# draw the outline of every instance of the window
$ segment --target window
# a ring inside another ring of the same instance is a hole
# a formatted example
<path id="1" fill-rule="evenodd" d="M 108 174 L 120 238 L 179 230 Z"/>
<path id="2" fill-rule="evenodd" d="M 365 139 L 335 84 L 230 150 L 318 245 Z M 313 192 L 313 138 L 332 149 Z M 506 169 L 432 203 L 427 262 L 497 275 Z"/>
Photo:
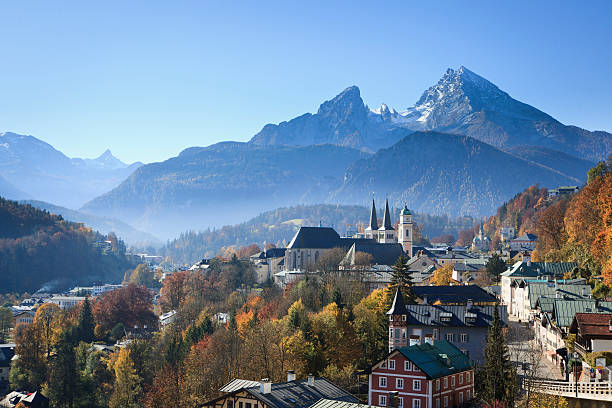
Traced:
<path id="1" fill-rule="evenodd" d="M 389 369 L 391 370 L 395 370 L 395 360 L 389 360 L 388 365 Z"/>
<path id="2" fill-rule="evenodd" d="M 382 387 L 386 388 L 387 386 L 387 378 L 385 377 L 379 377 L 379 386 Z"/>
<path id="3" fill-rule="evenodd" d="M 469 383 L 470 381 L 470 372 L 467 372 L 466 375 L 466 382 Z"/>
<path id="4" fill-rule="evenodd" d="M 448 377 L 445 377 L 444 380 L 444 389 L 447 389 L 448 387 Z"/>
<path id="5" fill-rule="evenodd" d="M 404 387 L 404 380 L 400 378 L 396 379 L 396 388 L 399 389 L 403 389 Z"/>
<path id="6" fill-rule="evenodd" d="M 462 343 L 467 343 L 469 340 L 469 335 L 466 333 L 462 333 L 460 338 Z"/>
<path id="7" fill-rule="evenodd" d="M 390 338 L 393 338 L 393 330 L 391 327 L 389 330 L 389 334 Z"/>
<path id="8" fill-rule="evenodd" d="M 382 362 L 381 367 L 382 368 L 387 368 L 387 365 L 386 360 Z"/>
<path id="9" fill-rule="evenodd" d="M 404 323 L 407 319 L 407 315 L 402 315 L 402 321 L 404 321 Z"/>
<path id="10" fill-rule="evenodd" d="M 399 397 L 398 400 L 398 407 L 400 407 L 400 408 L 404 406 L 403 402 L 403 398 Z"/>
<path id="11" fill-rule="evenodd" d="M 444 408 L 447 408 L 448 406 L 448 396 L 445 396 L 444 399 Z"/>
<path id="12" fill-rule="evenodd" d="M 439 329 L 435 328 L 433 330 L 433 338 L 434 340 L 438 340 L 439 338 Z"/>
<path id="13" fill-rule="evenodd" d="M 420 391 L 421 389 L 421 380 L 413 380 L 413 389 L 416 391 Z"/>
<path id="14" fill-rule="evenodd" d="M 467 390 L 466 393 L 466 399 L 469 400 L 471 399 L 471 394 L 470 390 Z"/>
<path id="15" fill-rule="evenodd" d="M 440 399 L 438 398 L 436 398 L 435 408 L 440 408 Z"/>
<path id="16" fill-rule="evenodd" d="M 421 401 L 422 400 L 414 398 L 416 399 L 413 399 L 413 408 L 421 408 Z"/>
<path id="17" fill-rule="evenodd" d="M 440 381 L 438 378 L 436 381 L 436 391 L 439 391 L 440 389 Z"/>
<path id="18" fill-rule="evenodd" d="M 379 398 L 379 405 L 382 406 L 386 406 L 386 396 L 384 395 L 380 395 Z"/>
<path id="19" fill-rule="evenodd" d="M 455 387 L 455 376 L 452 376 L 451 379 L 451 387 Z"/>
<path id="20" fill-rule="evenodd" d="M 463 400 L 463 392 L 460 392 L 459 395 L 459 402 L 461 405 L 464 401 Z"/>
<path id="21" fill-rule="evenodd" d="M 407 371 L 411 371 L 411 362 L 409 361 L 404 361 L 404 370 Z"/>
<path id="22" fill-rule="evenodd" d="M 459 377 L 459 384 L 463 384 L 463 374 L 460 374 Z"/>
<path id="23" fill-rule="evenodd" d="M 233 408 L 233 400 L 229 399 L 227 401 L 227 408 Z"/>
<path id="24" fill-rule="evenodd" d="M 247 403 L 249 402 L 245 403 L 245 408 L 252 408 L 252 403 Z"/>
<path id="25" fill-rule="evenodd" d="M 238 404 L 239 408 L 243 408 L 243 402 L 239 402 L 239 406 Z"/>
<path id="26" fill-rule="evenodd" d="M 452 342 L 453 340 L 453 334 L 451 333 L 447 333 L 445 336 L 445 338 L 447 341 Z"/>

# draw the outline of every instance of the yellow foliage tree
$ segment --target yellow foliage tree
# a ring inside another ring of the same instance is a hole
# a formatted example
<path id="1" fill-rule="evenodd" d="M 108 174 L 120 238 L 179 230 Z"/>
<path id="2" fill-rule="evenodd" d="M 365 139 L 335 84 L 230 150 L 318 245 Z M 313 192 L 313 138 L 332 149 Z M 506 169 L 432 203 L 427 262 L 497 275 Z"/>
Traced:
<path id="1" fill-rule="evenodd" d="M 453 263 L 448 263 L 435 270 L 433 275 L 430 282 L 437 286 L 443 286 L 450 285 L 452 281 Z"/>
<path id="2" fill-rule="evenodd" d="M 119 353 L 113 365 L 113 369 L 115 374 L 115 381 L 112 394 L 109 403 L 109 408 L 136 408 L 141 406 L 139 400 L 142 396 L 142 392 L 141 381 L 134 368 L 134 364 L 130 356 L 129 348 L 122 348 Z"/>
<path id="3" fill-rule="evenodd" d="M 59 306 L 53 303 L 45 303 L 38 308 L 35 314 L 33 323 L 40 329 L 40 332 L 46 352 L 47 359 L 49 358 L 53 346 L 59 339 L 59 337 L 63 329 L 63 311 Z"/>

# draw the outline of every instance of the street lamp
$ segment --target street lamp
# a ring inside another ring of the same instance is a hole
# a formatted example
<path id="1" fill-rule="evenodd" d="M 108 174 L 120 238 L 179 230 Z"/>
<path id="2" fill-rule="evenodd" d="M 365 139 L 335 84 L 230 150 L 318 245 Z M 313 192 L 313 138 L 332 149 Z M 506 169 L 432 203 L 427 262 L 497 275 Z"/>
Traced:
<path id="1" fill-rule="evenodd" d="M 573 362 L 574 373 L 575 381 L 575 395 L 577 399 L 578 397 L 578 390 L 577 386 L 578 378 L 578 362 L 580 358 L 580 357 L 579 353 L 575 351 L 573 354 L 574 359 Z"/>

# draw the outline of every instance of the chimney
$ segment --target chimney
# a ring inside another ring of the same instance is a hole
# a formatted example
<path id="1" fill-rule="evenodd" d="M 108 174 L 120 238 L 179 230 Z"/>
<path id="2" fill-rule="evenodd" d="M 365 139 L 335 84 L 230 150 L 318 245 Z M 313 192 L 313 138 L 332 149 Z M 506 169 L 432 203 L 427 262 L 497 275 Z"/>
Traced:
<path id="1" fill-rule="evenodd" d="M 466 307 L 467 311 L 471 310 L 473 306 L 473 299 L 468 299 L 467 302 Z"/>
<path id="2" fill-rule="evenodd" d="M 423 298 L 423 304 L 426 305 L 428 304 L 428 300 L 427 295 L 424 295 Z"/>
<path id="3" fill-rule="evenodd" d="M 260 385 L 260 393 L 263 394 L 270 394 L 271 392 L 271 381 L 268 379 L 270 378 L 265 378 L 261 380 Z"/>
<path id="4" fill-rule="evenodd" d="M 315 379 L 313 374 L 308 374 L 307 385 L 313 387 L 314 387 Z"/>
<path id="5" fill-rule="evenodd" d="M 294 371 L 295 370 L 289 370 L 287 373 L 287 380 L 288 382 L 295 381 L 296 379 L 296 375 Z"/>
<path id="6" fill-rule="evenodd" d="M 398 395 L 399 395 L 398 391 L 390 391 L 388 396 L 389 400 L 389 404 L 388 404 L 390 408 L 398 408 L 398 404 L 399 400 Z"/>
<path id="7" fill-rule="evenodd" d="M 424 340 L 425 338 L 425 344 L 428 344 L 433 345 L 434 341 L 433 340 L 433 336 L 431 335 L 425 335 Z"/>
<path id="8" fill-rule="evenodd" d="M 581 296 L 584 297 L 586 296 L 586 290 L 587 289 L 583 288 L 581 290 Z"/>

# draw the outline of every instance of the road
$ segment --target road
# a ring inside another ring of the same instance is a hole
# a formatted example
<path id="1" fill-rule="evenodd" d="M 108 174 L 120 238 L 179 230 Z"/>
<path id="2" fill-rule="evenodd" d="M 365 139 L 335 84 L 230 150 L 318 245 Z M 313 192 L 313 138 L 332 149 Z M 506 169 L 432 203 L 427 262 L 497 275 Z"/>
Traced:
<path id="1" fill-rule="evenodd" d="M 556 366 L 546 357 L 533 340 L 534 336 L 532 329 L 509 317 L 508 338 L 508 342 L 510 358 L 518 367 L 517 371 L 519 375 L 531 374 L 532 378 L 552 380 L 564 380 L 565 378 L 561 373 L 560 368 Z M 523 368 L 524 363 L 526 363 L 525 370 Z M 535 369 L 535 372 L 530 371 Z"/>

